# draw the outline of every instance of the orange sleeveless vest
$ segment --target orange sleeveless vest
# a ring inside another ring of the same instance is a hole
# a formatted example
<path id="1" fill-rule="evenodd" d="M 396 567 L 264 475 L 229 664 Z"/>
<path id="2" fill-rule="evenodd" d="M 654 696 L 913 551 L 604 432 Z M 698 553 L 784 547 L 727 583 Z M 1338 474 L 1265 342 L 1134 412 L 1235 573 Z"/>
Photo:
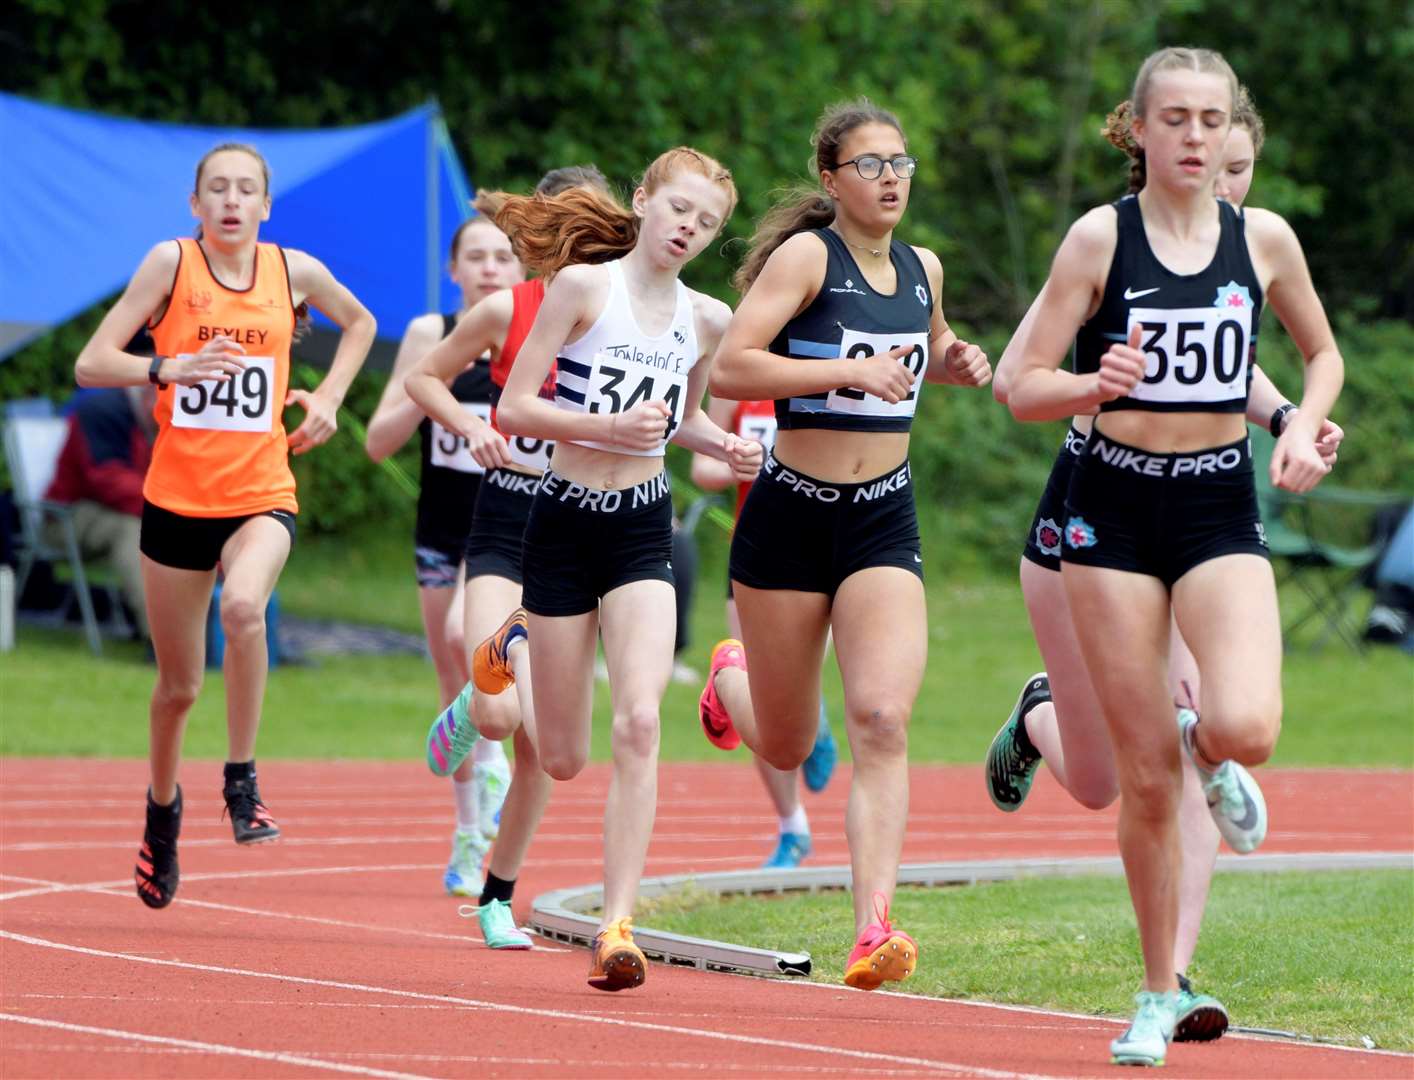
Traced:
<path id="1" fill-rule="evenodd" d="M 180 260 L 166 311 L 150 329 L 160 356 L 195 354 L 217 333 L 241 343 L 247 368 L 226 382 L 208 381 L 192 388 L 171 384 L 158 390 L 154 413 L 158 429 L 143 496 L 157 506 L 179 514 L 196 517 L 235 517 L 278 509 L 296 513 L 295 480 L 290 469 L 282 413 L 288 388 L 294 316 L 287 264 L 282 249 L 274 243 L 257 243 L 254 280 L 247 290 L 230 289 L 217 282 L 198 241 L 180 237 Z"/>

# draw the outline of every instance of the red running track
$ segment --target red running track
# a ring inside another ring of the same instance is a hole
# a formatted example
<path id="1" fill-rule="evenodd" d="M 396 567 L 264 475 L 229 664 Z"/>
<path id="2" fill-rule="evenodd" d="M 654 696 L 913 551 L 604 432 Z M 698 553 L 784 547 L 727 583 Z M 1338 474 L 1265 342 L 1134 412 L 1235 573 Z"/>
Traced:
<path id="1" fill-rule="evenodd" d="M 286 834 L 280 844 L 238 849 L 220 818 L 219 765 L 187 762 L 181 892 L 171 909 L 150 912 L 133 896 L 132 877 L 146 769 L 142 762 L 3 759 L 0 767 L 0 1074 L 5 1077 L 230 1076 L 856 1076 L 1061 1077 L 1115 1075 L 1105 1062 L 1116 1021 L 652 966 L 643 990 L 606 996 L 586 987 L 587 953 L 554 946 L 513 954 L 490 952 L 439 887 L 451 828 L 448 792 L 416 764 L 267 762 L 261 781 Z M 1042 772 L 1025 813 L 1002 816 L 987 803 L 977 769 L 915 767 L 906 860 L 1113 854 L 1113 815 L 1083 812 Z M 1414 851 L 1414 773 L 1263 770 L 1273 831 L 1264 851 Z M 749 765 L 664 765 L 658 821 L 647 869 L 651 875 L 756 866 L 770 844 L 774 823 Z M 1228 1037 L 1214 1044 L 1174 1047 L 1166 1076 L 1411 1077 L 1414 1057 Z M 604 766 L 558 789 L 517 892 L 518 914 L 544 889 L 598 880 Z M 809 799 L 820 866 L 847 862 L 842 820 L 849 771 L 844 768 L 826 793 Z"/>

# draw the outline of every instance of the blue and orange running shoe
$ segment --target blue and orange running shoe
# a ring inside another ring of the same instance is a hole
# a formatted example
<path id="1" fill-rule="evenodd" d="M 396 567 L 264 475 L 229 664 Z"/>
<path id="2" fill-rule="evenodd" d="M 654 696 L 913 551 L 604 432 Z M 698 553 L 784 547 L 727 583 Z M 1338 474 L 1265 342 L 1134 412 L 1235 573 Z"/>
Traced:
<path id="1" fill-rule="evenodd" d="M 874 990 L 887 981 L 900 981 L 908 977 L 916 968 L 919 950 L 913 939 L 907 934 L 893 928 L 888 919 L 888 905 L 882 893 L 876 892 L 874 898 L 877 923 L 869 925 L 861 933 L 848 959 L 844 979 L 845 984 L 856 989 Z"/>
<path id="2" fill-rule="evenodd" d="M 646 959 L 632 939 L 632 919 L 622 918 L 612 923 L 597 934 L 593 944 L 591 967 L 587 982 L 593 988 L 611 992 L 634 988 L 642 985 L 646 975 Z"/>
<path id="3" fill-rule="evenodd" d="M 710 742 L 724 750 L 731 750 L 740 745 L 741 739 L 733 724 L 730 716 L 720 702 L 715 687 L 715 678 L 722 669 L 732 666 L 746 672 L 746 663 L 743 644 L 739 640 L 728 638 L 717 643 L 713 649 L 706 684 L 699 701 L 699 716 L 704 731 Z"/>
<path id="4" fill-rule="evenodd" d="M 802 775 L 808 790 L 818 793 L 828 785 L 838 760 L 838 747 L 830 727 L 827 710 L 822 699 L 820 706 L 819 721 L 816 739 L 811 751 L 802 766 Z"/>
<path id="5" fill-rule="evenodd" d="M 528 622 L 526 612 L 521 608 L 516 608 L 493 634 L 478 645 L 473 655 L 472 672 L 476 690 L 489 695 L 499 694 L 514 683 L 515 678 L 510 661 L 509 648 L 517 640 L 528 640 Z"/>
<path id="6" fill-rule="evenodd" d="M 177 841 L 180 831 L 182 808 L 182 793 L 179 785 L 174 800 L 170 806 L 160 806 L 153 801 L 150 790 L 147 797 L 145 830 L 134 874 L 137 895 L 149 908 L 160 909 L 170 904 L 178 888 L 179 874 L 177 855 Z"/>
<path id="7" fill-rule="evenodd" d="M 473 685 L 468 683 L 453 702 L 434 719 L 426 738 L 426 758 L 429 769 L 436 775 L 443 777 L 449 776 L 461 765 L 480 737 L 469 716 L 469 709 L 473 694 Z"/>

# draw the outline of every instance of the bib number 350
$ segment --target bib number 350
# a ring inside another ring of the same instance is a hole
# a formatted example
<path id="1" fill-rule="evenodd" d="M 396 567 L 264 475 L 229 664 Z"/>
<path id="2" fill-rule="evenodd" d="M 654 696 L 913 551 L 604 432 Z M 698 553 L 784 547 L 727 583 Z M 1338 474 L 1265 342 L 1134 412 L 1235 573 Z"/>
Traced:
<path id="1" fill-rule="evenodd" d="M 928 332 L 879 335 L 845 329 L 842 334 L 840 355 L 842 359 L 868 358 L 902 346 L 912 347 L 899 361 L 908 369 L 913 378 L 909 393 L 897 403 L 889 404 L 879 397 L 855 388 L 840 388 L 829 392 L 826 403 L 831 411 L 863 416 L 894 417 L 910 417 L 915 413 L 919 387 L 928 366 Z"/>
<path id="2" fill-rule="evenodd" d="M 266 433 L 272 430 L 274 413 L 274 359 L 270 357 L 247 356 L 242 358 L 246 366 L 227 380 L 206 380 L 192 386 L 177 386 L 173 404 L 172 423 L 173 427 L 238 432 Z"/>
<path id="3" fill-rule="evenodd" d="M 1141 348 L 1147 359 L 1144 379 L 1129 393 L 1132 398 L 1157 402 L 1220 403 L 1245 397 L 1250 344 L 1251 308 L 1211 308 L 1181 309 L 1130 309 L 1130 325 L 1137 323 L 1142 331 Z"/>

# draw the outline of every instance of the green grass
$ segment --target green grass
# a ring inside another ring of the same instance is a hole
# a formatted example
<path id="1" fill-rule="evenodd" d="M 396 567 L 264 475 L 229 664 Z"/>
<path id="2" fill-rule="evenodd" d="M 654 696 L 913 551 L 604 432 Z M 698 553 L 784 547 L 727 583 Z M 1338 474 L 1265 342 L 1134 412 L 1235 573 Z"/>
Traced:
<path id="1" fill-rule="evenodd" d="M 1041 665 L 1014 577 L 949 580 L 934 572 L 929 582 L 930 660 L 911 726 L 911 755 L 914 762 L 980 763 L 996 727 L 1013 703 L 1020 681 Z M 22 624 L 17 651 L 0 656 L 0 754 L 146 755 L 146 707 L 153 676 L 134 647 L 110 641 L 101 660 L 88 655 L 77 632 L 39 630 Z M 271 674 L 261 735 L 262 757 L 420 758 L 423 733 L 438 703 L 431 664 L 419 657 L 318 657 L 313 667 L 280 667 Z M 1284 665 L 1286 720 L 1273 764 L 1414 767 L 1414 661 L 1395 650 L 1380 647 L 1358 656 L 1338 644 L 1315 652 L 1293 652 Z M 407 523 L 391 522 L 354 536 L 301 538 L 279 585 L 282 612 L 382 624 L 412 632 L 420 631 Z M 724 634 L 724 538 L 706 522 L 687 662 L 704 672 L 710 647 Z M 695 716 L 699 687 L 671 684 L 663 705 L 663 760 L 725 760 L 701 735 Z M 212 671 L 192 716 L 187 752 L 195 755 L 220 754 L 223 747 L 222 675 Z M 593 755 L 607 759 L 608 693 L 599 685 Z M 826 668 L 826 699 L 839 726 L 841 694 L 836 669 Z M 57 746 L 51 736 L 55 715 L 84 716 Z M 744 749 L 727 757 L 745 761 Z"/>
<path id="2" fill-rule="evenodd" d="M 1237 1025 L 1294 1031 L 1358 1045 L 1363 1034 L 1385 1048 L 1414 1050 L 1414 893 L 1407 871 L 1371 871 L 1357 873 L 1217 874 L 1198 950 L 1190 975 L 1198 988 L 1222 999 Z M 902 988 L 920 994 L 1021 1004 L 1099 1015 L 1126 1016 L 1140 975 L 1138 940 L 1128 894 L 1120 878 L 1031 879 L 942 889 L 900 888 L 890 917 L 920 943 L 920 967 Z M 718 899 L 688 892 L 682 899 L 664 898 L 640 915 L 640 923 L 657 929 L 766 948 L 809 952 L 814 959 L 814 981 L 838 983 L 853 939 L 850 903 L 843 892 Z"/>

